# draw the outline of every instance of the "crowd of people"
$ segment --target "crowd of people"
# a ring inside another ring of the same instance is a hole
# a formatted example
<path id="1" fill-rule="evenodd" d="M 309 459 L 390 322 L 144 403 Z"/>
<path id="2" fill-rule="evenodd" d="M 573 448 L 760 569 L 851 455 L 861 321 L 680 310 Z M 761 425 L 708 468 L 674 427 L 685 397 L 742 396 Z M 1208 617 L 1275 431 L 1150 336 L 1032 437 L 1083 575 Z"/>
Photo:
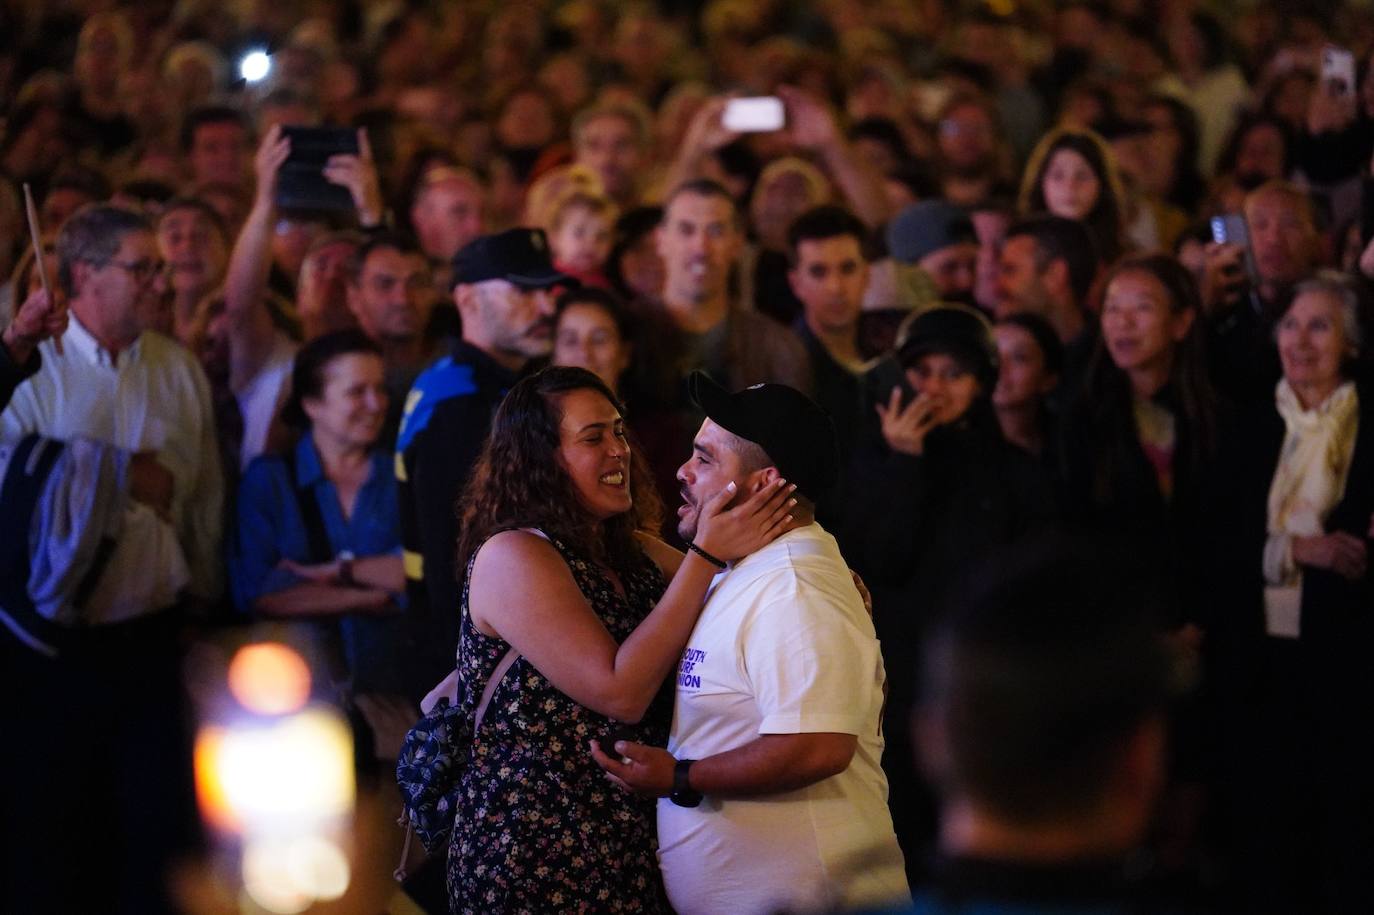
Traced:
<path id="1" fill-rule="evenodd" d="M 401 737 L 444 688 L 473 727 L 452 824 L 411 895 L 437 912 L 907 910 L 940 912 L 987 900 L 1068 910 L 1371 912 L 1374 841 L 1374 585 L 1374 381 L 1369 360 L 1374 262 L 1374 17 L 1356 3 L 1201 5 L 1185 0 L 1068 0 L 1062 3 L 662 1 L 113 3 L 0 4 L 0 650 L 3 816 L 25 832 L 0 859 L 0 909 L 19 912 L 169 910 L 168 865 L 198 848 L 182 660 L 187 642 L 215 627 L 287 619 L 316 643 L 333 699 L 351 711 L 364 783 L 390 793 Z M 741 123 L 736 102 L 756 96 L 782 123 Z M 247 80 L 240 57 L 270 51 L 266 78 Z M 330 193 L 301 197 L 302 172 Z"/>

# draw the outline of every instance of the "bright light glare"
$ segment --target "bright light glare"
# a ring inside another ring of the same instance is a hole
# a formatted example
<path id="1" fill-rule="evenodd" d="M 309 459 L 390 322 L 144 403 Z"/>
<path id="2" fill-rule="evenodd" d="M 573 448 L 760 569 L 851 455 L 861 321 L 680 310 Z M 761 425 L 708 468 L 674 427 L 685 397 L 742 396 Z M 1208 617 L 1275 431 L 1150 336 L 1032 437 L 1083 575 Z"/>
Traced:
<path id="1" fill-rule="evenodd" d="M 250 52 L 243 57 L 240 63 L 240 75 L 246 82 L 257 82 L 267 77 L 271 69 L 271 58 L 266 52 L 260 50 Z"/>
<path id="2" fill-rule="evenodd" d="M 343 851 L 333 842 L 320 836 L 306 836 L 291 842 L 286 854 L 286 865 L 292 883 L 295 887 L 319 900 L 331 900 L 341 898 L 348 888 L 350 873 L 349 863 Z"/>
<path id="3" fill-rule="evenodd" d="M 350 870 L 346 856 L 336 843 L 319 836 L 307 836 L 295 839 L 272 839 L 251 841 L 245 846 L 241 871 L 245 890 L 262 908 L 285 915 L 302 911 L 314 902 L 334 900 L 343 896 L 349 886 Z"/>
<path id="4" fill-rule="evenodd" d="M 295 885 L 291 877 L 286 858 L 286 844 L 279 841 L 249 843 L 244 850 L 241 870 L 244 888 L 250 897 L 265 910 L 282 915 L 293 915 L 306 909 L 315 901 L 312 895 Z"/>
<path id="5" fill-rule="evenodd" d="M 207 820 L 222 829 L 253 835 L 298 835 L 336 822 L 351 813 L 355 794 L 352 740 L 346 724 L 335 712 L 312 708 L 286 719 L 264 725 L 203 728 L 197 738 L 195 763 L 198 791 Z"/>

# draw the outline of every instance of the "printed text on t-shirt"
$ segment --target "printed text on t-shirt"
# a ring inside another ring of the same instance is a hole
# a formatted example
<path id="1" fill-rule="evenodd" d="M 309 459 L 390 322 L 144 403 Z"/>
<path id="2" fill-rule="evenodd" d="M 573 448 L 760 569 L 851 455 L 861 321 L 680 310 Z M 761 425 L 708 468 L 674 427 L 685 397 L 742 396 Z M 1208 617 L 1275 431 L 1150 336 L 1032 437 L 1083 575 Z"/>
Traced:
<path id="1" fill-rule="evenodd" d="M 693 690 L 700 689 L 701 681 L 699 674 L 694 673 L 695 668 L 706 660 L 707 652 L 689 647 L 683 653 L 677 681 L 678 687 Z"/>

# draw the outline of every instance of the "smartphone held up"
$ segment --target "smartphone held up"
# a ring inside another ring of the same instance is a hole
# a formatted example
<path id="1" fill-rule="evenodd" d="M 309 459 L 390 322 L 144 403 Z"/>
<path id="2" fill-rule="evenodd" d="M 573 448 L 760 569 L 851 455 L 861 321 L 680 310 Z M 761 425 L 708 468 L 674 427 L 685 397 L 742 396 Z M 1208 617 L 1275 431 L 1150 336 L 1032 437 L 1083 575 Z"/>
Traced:
<path id="1" fill-rule="evenodd" d="M 1243 250 L 1243 260 L 1245 277 L 1253 289 L 1258 283 L 1258 271 L 1252 247 L 1247 223 L 1244 214 L 1236 212 L 1213 216 L 1210 221 L 1212 238 L 1215 243 L 1238 246 Z"/>
<path id="2" fill-rule="evenodd" d="M 290 154 L 279 173 L 276 196 L 277 205 L 286 209 L 335 212 L 354 210 L 354 200 L 348 189 L 325 179 L 324 169 L 330 158 L 336 155 L 359 155 L 358 131 L 347 127 L 319 127 L 285 126 L 282 134 L 291 141 Z"/>
<path id="3" fill-rule="evenodd" d="M 786 120 L 785 108 L 781 99 L 776 96 L 761 96 L 755 97 L 733 98 L 728 101 L 722 115 L 721 125 L 729 130 L 740 133 L 772 132 L 780 130 L 785 126 Z"/>
<path id="4" fill-rule="evenodd" d="M 1320 84 L 1324 92 L 1333 98 L 1349 98 L 1354 96 L 1356 85 L 1356 70 L 1354 53 L 1350 50 L 1334 46 L 1326 46 L 1321 50 L 1320 67 Z"/>

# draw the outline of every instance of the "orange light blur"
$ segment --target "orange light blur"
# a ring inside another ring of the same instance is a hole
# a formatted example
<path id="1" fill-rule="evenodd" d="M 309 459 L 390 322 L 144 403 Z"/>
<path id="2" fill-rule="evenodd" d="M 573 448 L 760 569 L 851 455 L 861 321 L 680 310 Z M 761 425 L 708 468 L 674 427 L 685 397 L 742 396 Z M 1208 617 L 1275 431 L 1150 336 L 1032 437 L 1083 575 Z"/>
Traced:
<path id="1" fill-rule="evenodd" d="M 241 830 L 241 822 L 229 801 L 223 780 L 217 771 L 226 735 L 225 729 L 218 727 L 205 727 L 197 734 L 193 755 L 193 766 L 197 796 L 202 813 L 208 824 L 218 830 L 233 833 Z"/>
<path id="2" fill-rule="evenodd" d="M 262 715 L 282 715 L 302 709 L 309 697 L 311 685 L 310 671 L 302 657 L 292 649 L 279 643 L 264 642 L 245 646 L 236 653 L 229 666 L 228 681 L 230 692 L 245 709 Z"/>

